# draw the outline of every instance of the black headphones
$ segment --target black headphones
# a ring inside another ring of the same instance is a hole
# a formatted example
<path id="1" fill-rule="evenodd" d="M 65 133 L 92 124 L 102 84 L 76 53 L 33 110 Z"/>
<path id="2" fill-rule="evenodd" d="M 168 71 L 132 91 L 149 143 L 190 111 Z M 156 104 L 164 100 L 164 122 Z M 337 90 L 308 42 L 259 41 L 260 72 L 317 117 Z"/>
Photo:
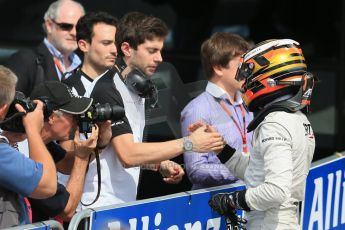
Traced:
<path id="1" fill-rule="evenodd" d="M 129 89 L 134 92 L 138 95 L 143 98 L 149 99 L 153 99 L 154 103 L 153 107 L 157 102 L 157 88 L 153 81 L 145 75 L 142 71 L 137 68 L 135 68 L 129 72 L 126 76 L 124 80 L 124 82 Z M 121 73 L 127 66 L 122 57 L 118 56 L 116 60 L 116 65 L 119 69 Z"/>

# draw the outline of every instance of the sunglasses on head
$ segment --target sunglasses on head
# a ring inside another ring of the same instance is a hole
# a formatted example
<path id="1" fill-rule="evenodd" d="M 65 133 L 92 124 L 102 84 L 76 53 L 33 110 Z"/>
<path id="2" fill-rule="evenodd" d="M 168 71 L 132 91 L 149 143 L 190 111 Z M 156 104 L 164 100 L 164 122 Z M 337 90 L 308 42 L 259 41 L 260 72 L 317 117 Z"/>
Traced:
<path id="1" fill-rule="evenodd" d="M 69 31 L 73 29 L 74 25 L 75 24 L 66 23 L 62 23 L 64 22 L 60 23 L 56 22 L 55 20 L 51 19 L 52 22 L 58 26 L 61 30 L 65 31 Z"/>

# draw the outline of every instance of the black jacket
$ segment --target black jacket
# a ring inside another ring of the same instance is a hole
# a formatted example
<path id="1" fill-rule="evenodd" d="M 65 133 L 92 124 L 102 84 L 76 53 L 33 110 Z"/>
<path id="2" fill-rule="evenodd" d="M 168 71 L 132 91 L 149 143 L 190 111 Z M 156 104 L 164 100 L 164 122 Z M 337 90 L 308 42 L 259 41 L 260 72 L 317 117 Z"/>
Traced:
<path id="1" fill-rule="evenodd" d="M 59 81 L 58 73 L 57 73 L 52 54 L 50 53 L 48 49 L 42 41 L 36 48 L 32 49 L 24 49 L 19 51 L 14 54 L 5 62 L 5 66 L 9 68 L 17 75 L 18 79 L 16 90 L 23 92 L 27 96 L 29 96 L 34 86 L 38 84 L 43 81 L 48 80 Z"/>

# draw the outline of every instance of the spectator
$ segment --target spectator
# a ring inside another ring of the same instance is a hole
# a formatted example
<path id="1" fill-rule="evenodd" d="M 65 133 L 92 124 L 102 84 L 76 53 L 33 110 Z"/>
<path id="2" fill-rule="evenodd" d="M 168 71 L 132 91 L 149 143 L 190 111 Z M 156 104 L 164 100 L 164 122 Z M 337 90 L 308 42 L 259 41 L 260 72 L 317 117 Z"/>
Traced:
<path id="1" fill-rule="evenodd" d="M 227 146 L 218 156 L 235 175 L 244 180 L 247 186 L 245 190 L 228 193 L 215 194 L 209 202 L 212 208 L 220 214 L 228 216 L 232 223 L 234 229 L 243 223 L 239 221 L 235 213 L 235 209 L 241 209 L 246 211 L 245 215 L 248 220 L 247 229 L 300 229 L 298 222 L 298 214 L 299 202 L 303 201 L 306 179 L 314 153 L 315 145 L 314 134 L 309 121 L 301 110 L 309 105 L 314 84 L 314 77 L 308 71 L 301 48 L 297 42 L 289 39 L 281 39 L 279 40 L 270 40 L 260 43 L 243 55 L 237 72 L 236 79 L 245 81 L 242 87 L 244 101 L 250 111 L 255 113 L 254 119 L 248 127 L 249 132 L 254 129 L 252 150 L 249 157 L 242 154 L 240 149 L 235 150 Z"/>
<path id="2" fill-rule="evenodd" d="M 127 75 L 135 66 L 149 76 L 153 74 L 161 60 L 161 50 L 163 46 L 164 39 L 167 34 L 167 27 L 160 19 L 140 13 L 134 12 L 126 14 L 121 20 L 116 31 L 117 50 L 121 49 L 121 58 L 127 66 L 121 74 L 118 69 L 113 68 L 105 72 L 112 64 L 112 59 L 107 61 L 104 57 L 114 49 L 115 36 L 111 37 L 105 36 L 101 29 L 111 28 L 108 23 L 99 23 L 95 18 L 101 15 L 96 13 L 87 14 L 78 22 L 77 29 L 78 45 L 85 55 L 81 69 L 85 71 L 84 76 L 89 75 L 96 77 L 91 84 L 83 84 L 84 91 L 92 97 L 96 102 L 123 105 L 127 116 L 121 121 L 116 122 L 112 127 L 113 136 L 110 144 L 106 145 L 101 155 L 102 181 L 102 190 L 98 201 L 90 207 L 96 207 L 113 204 L 134 201 L 136 197 L 140 168 L 135 166 L 144 165 L 160 171 L 166 182 L 173 183 L 179 182 L 184 174 L 183 169 L 177 164 L 167 160 L 183 153 L 183 140 L 181 139 L 158 143 L 142 143 L 142 138 L 145 121 L 144 98 L 129 90 L 123 81 Z M 201 152 L 220 149 L 224 143 L 221 136 L 217 133 L 206 133 L 203 129 L 199 129 L 186 138 L 186 143 L 193 145 L 193 149 Z M 96 170 L 94 164 L 90 164 L 85 190 L 82 198 L 83 202 L 90 203 L 96 196 L 97 187 Z M 73 76 L 68 80 L 75 78 L 80 82 L 81 75 Z M 97 47 L 99 41 L 104 40 L 109 41 Z M 100 56 L 91 57 L 92 51 Z M 81 35 L 83 31 L 89 31 L 88 33 Z M 91 58 L 98 61 L 96 65 Z M 104 47 L 110 43 L 109 49 Z M 101 66 L 101 71 L 95 71 Z M 88 24 L 89 20 L 95 22 Z"/>
<path id="3" fill-rule="evenodd" d="M 115 43 L 115 38 L 116 28 L 118 21 L 116 18 L 109 14 L 104 12 L 89 12 L 79 20 L 77 24 L 77 41 L 79 49 L 84 55 L 83 64 L 72 73 L 71 77 L 63 82 L 71 86 L 74 91 L 81 95 L 85 95 L 87 90 L 96 78 L 100 76 L 115 64 L 115 61 L 117 54 Z"/>
<path id="4" fill-rule="evenodd" d="M 77 115 L 85 113 L 92 103 L 92 99 L 88 98 L 75 96 L 67 86 L 59 82 L 46 82 L 34 88 L 30 98 L 39 98 L 43 96 L 53 105 L 53 110 L 44 124 L 41 135 L 49 150 L 54 157 L 55 162 L 59 171 L 70 174 L 69 180 L 65 186 L 58 184 L 58 191 L 53 197 L 43 200 L 30 200 L 33 212 L 33 221 L 42 221 L 58 215 L 62 220 L 69 221 L 75 213 L 77 207 L 84 187 L 85 177 L 89 161 L 89 157 L 95 148 L 98 140 L 98 127 L 93 127 L 91 136 L 86 140 L 81 141 L 79 137 L 79 132 L 77 128 Z M 61 146 L 55 143 L 55 141 L 63 142 L 70 139 L 71 133 L 74 133 L 74 141 L 71 148 L 73 152 L 68 154 Z"/>
<path id="5" fill-rule="evenodd" d="M 45 80 L 56 81 L 63 79 L 66 71 L 71 71 L 81 64 L 79 57 L 74 52 L 77 47 L 75 26 L 79 18 L 84 15 L 84 10 L 82 4 L 69 0 L 59 0 L 54 2 L 53 2 L 45 13 L 43 26 L 46 36 L 43 41 L 34 49 L 26 50 L 22 50 L 12 55 L 9 59 L 6 64 L 18 77 L 18 83 L 16 89 L 22 92 L 27 96 L 29 96 L 33 88 L 41 82 Z"/>
<path id="6" fill-rule="evenodd" d="M 243 149 L 243 152 L 249 152 L 252 134 L 246 131 L 248 123 L 252 120 L 253 116 L 243 105 L 243 102 L 239 91 L 244 81 L 236 81 L 235 78 L 237 67 L 240 61 L 240 56 L 249 49 L 249 45 L 244 39 L 237 35 L 223 32 L 217 32 L 204 42 L 201 47 L 201 60 L 205 74 L 209 80 L 205 92 L 194 99 L 187 105 L 181 113 L 182 136 L 188 135 L 188 126 L 193 123 L 198 122 L 208 123 L 214 127 L 222 134 L 225 139 L 226 143 L 236 149 Z M 184 153 L 184 160 L 188 177 L 193 185 L 191 189 L 197 189 L 226 184 L 232 183 L 237 180 L 219 160 L 214 152 L 210 152 L 202 154 L 189 151 Z"/>
<path id="7" fill-rule="evenodd" d="M 27 196 L 38 199 L 47 198 L 55 194 L 57 182 L 56 177 L 56 169 L 53 160 L 44 144 L 40 135 L 43 125 L 43 105 L 41 101 L 36 101 L 37 105 L 34 111 L 26 114 L 23 118 L 23 124 L 25 128 L 29 145 L 29 159 L 8 144 L 9 142 L 5 136 L 0 135 L 0 171 L 0 205 L 3 209 L 0 213 L 0 227 L 3 228 L 29 223 L 28 215 L 25 203 L 23 197 Z M 10 104 L 14 97 L 17 78 L 14 73 L 4 66 L 0 66 L 0 121 L 4 120 Z M 16 105 L 19 111 L 24 112 L 25 110 L 20 105 Z"/>
<path id="8" fill-rule="evenodd" d="M 45 108 L 45 121 L 42 130 L 40 134 L 54 160 L 59 171 L 70 174 L 70 178 L 66 186 L 58 184 L 56 194 L 48 199 L 29 199 L 31 204 L 33 217 L 33 222 L 43 221 L 58 216 L 63 220 L 68 221 L 74 214 L 80 200 L 84 185 L 85 177 L 90 155 L 96 146 L 98 135 L 98 130 L 97 126 L 93 128 L 91 136 L 86 140 L 81 141 L 79 137 L 79 132 L 77 128 L 77 114 L 85 113 L 92 103 L 92 99 L 88 98 L 75 96 L 67 86 L 59 82 L 47 81 L 35 87 L 30 97 L 33 99 L 40 98 L 45 98 L 46 103 Z M 68 140 L 71 133 L 75 133 L 75 137 L 71 147 L 73 152 L 67 153 L 56 141 L 62 142 Z"/>

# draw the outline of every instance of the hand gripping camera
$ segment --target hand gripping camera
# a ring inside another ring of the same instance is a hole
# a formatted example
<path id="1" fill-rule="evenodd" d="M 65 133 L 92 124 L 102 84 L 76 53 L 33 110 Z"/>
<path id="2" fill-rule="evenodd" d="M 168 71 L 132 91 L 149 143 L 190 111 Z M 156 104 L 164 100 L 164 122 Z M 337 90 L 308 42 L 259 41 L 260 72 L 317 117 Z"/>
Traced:
<path id="1" fill-rule="evenodd" d="M 10 106 L 4 121 L 3 120 L 0 124 L 1 129 L 8 131 L 16 132 L 25 133 L 25 129 L 22 123 L 22 116 L 26 113 L 20 112 L 19 113 L 15 107 L 15 104 L 19 104 L 23 107 L 26 112 L 32 112 L 36 108 L 36 104 L 28 98 L 26 98 L 24 94 L 20 91 L 16 91 L 14 99 Z M 44 109 L 44 117 L 45 119 L 50 116 L 52 110 L 47 99 L 48 98 L 42 97 L 38 99 L 43 102 L 44 106 L 43 111 Z"/>
<path id="2" fill-rule="evenodd" d="M 84 113 L 79 115 L 78 118 L 78 124 L 80 133 L 87 133 L 91 132 L 92 127 L 95 122 L 104 121 L 108 120 L 115 121 L 122 119 L 125 115 L 125 111 L 123 107 L 116 105 L 111 105 L 108 103 L 106 103 L 102 105 L 98 103 L 94 105 L 93 105 Z"/>
<path id="3" fill-rule="evenodd" d="M 113 121 L 119 120 L 124 117 L 125 111 L 123 107 L 116 105 L 110 105 L 107 103 L 102 105 L 98 104 L 92 105 L 85 113 L 79 114 L 77 118 L 79 127 L 80 133 L 86 133 L 91 132 L 91 129 L 94 123 L 100 121 L 112 120 Z M 25 96 L 22 92 L 17 91 L 14 99 L 10 106 L 7 114 L 4 121 L 0 122 L 1 129 L 8 131 L 16 132 L 25 133 L 25 129 L 22 123 L 22 117 L 25 113 L 20 112 L 19 113 L 15 107 L 15 104 L 20 104 L 24 108 L 26 112 L 32 112 L 36 108 L 36 104 L 31 100 Z M 52 104 L 47 97 L 39 97 L 37 99 L 42 101 L 44 105 L 43 110 L 45 121 L 51 115 L 56 106 L 53 102 Z"/>

